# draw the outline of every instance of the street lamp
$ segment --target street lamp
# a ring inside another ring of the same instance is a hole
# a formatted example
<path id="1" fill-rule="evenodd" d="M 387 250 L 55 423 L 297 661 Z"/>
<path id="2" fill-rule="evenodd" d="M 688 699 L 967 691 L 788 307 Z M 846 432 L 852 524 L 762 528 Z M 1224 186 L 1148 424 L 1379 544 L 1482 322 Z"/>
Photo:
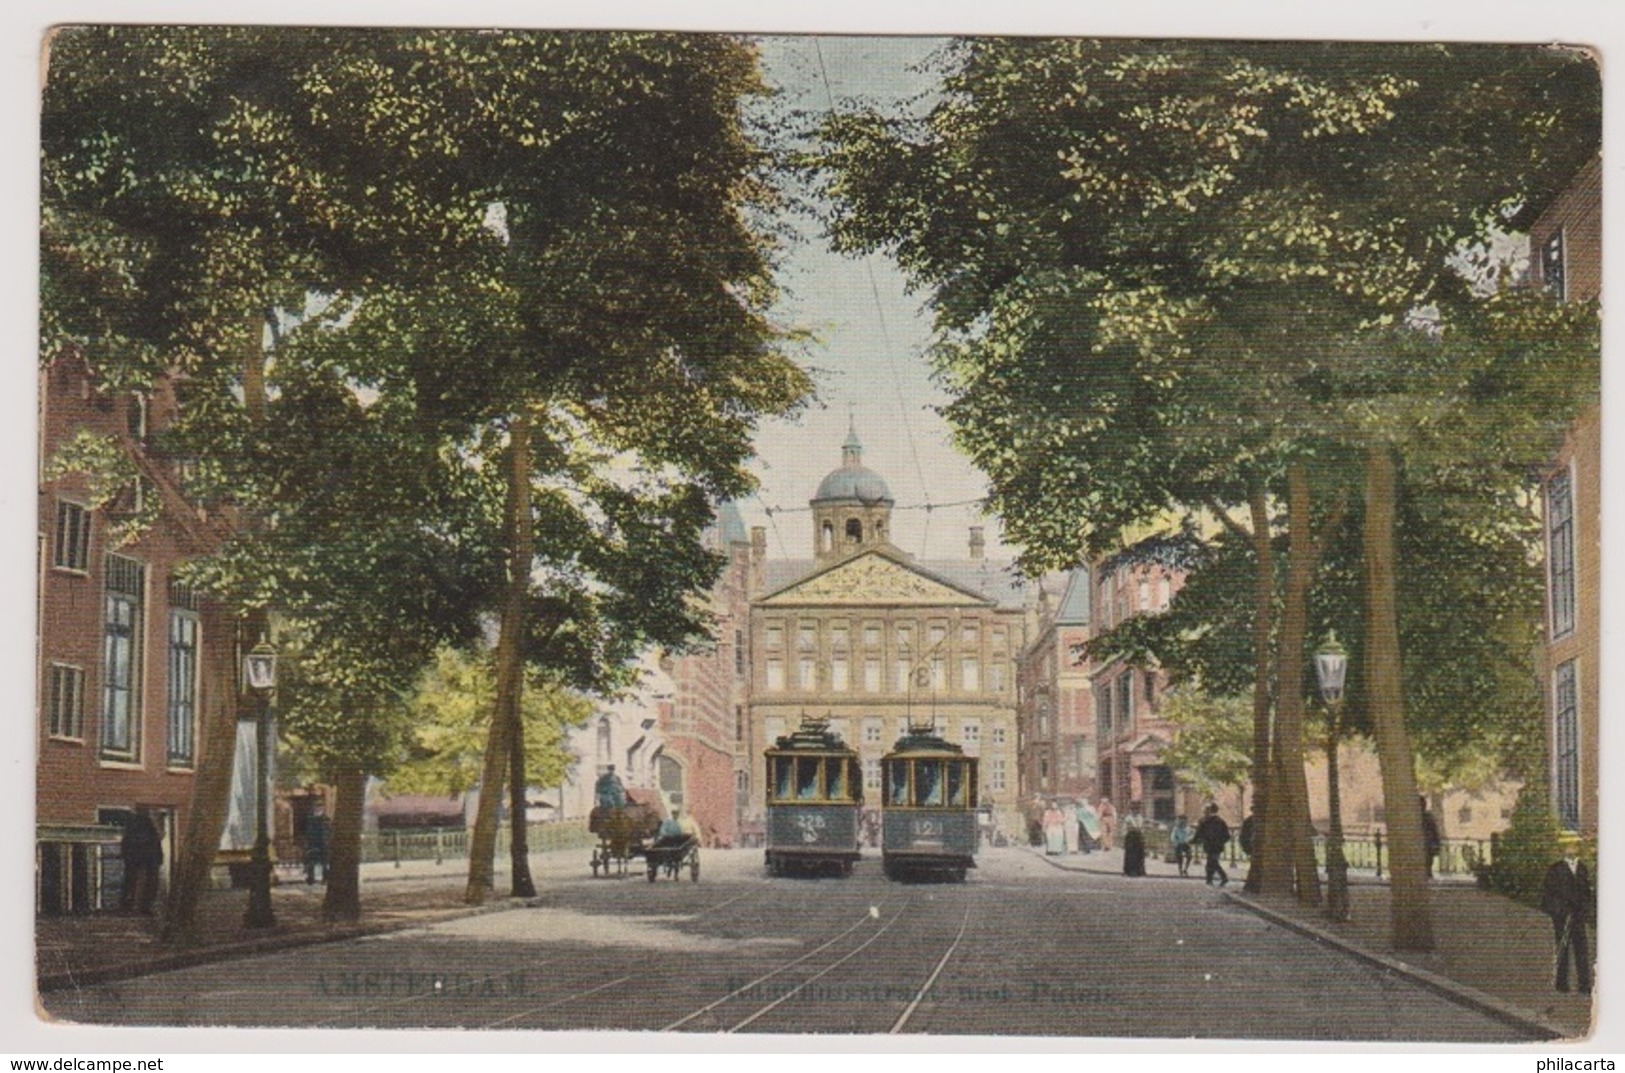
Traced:
<path id="1" fill-rule="evenodd" d="M 1340 736 L 1340 719 L 1348 661 L 1347 651 L 1337 640 L 1333 630 L 1313 656 L 1320 693 L 1328 711 L 1326 743 L 1330 821 L 1326 845 L 1327 889 L 1327 912 L 1333 921 L 1346 921 L 1349 916 L 1348 887 L 1348 865 L 1343 849 L 1337 753 Z"/>
<path id="2" fill-rule="evenodd" d="M 244 675 L 248 688 L 258 695 L 255 798 L 256 832 L 251 858 L 249 903 L 243 926 L 253 929 L 274 927 L 276 922 L 271 902 L 270 835 L 268 821 L 269 775 L 272 718 L 271 695 L 276 683 L 276 651 L 268 642 L 263 639 L 244 658 Z"/>

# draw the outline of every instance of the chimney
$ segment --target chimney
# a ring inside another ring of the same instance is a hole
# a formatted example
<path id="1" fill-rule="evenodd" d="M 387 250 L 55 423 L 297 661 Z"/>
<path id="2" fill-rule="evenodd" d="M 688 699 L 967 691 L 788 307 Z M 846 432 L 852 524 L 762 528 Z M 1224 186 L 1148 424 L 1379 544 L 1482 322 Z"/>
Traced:
<path id="1" fill-rule="evenodd" d="M 974 526 L 969 529 L 969 552 L 972 559 L 981 560 L 984 556 L 984 528 L 980 526 Z"/>
<path id="2" fill-rule="evenodd" d="M 750 532 L 750 572 L 749 591 L 753 595 L 762 591 L 764 582 L 767 545 L 766 528 L 762 526 L 752 526 Z"/>

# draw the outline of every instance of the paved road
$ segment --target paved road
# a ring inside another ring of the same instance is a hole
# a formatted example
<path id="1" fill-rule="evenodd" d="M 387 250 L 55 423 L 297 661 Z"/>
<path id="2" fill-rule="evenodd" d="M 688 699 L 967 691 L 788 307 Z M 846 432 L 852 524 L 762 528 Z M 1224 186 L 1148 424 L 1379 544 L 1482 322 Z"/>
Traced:
<path id="1" fill-rule="evenodd" d="M 893 884 L 880 877 L 878 861 L 864 860 L 850 879 L 767 878 L 758 852 L 709 852 L 701 881 L 596 880 L 574 872 L 541 875 L 542 905 L 484 914 L 361 941 L 328 944 L 43 996 L 54 1016 L 87 1023 L 235 1026 L 415 1027 L 779 1032 L 1028 1034 L 1127 1037 L 1506 1042 L 1524 1039 L 1511 1028 L 1257 918 L 1198 881 L 1140 880 L 1058 871 L 1024 850 L 994 850 L 966 884 Z"/>

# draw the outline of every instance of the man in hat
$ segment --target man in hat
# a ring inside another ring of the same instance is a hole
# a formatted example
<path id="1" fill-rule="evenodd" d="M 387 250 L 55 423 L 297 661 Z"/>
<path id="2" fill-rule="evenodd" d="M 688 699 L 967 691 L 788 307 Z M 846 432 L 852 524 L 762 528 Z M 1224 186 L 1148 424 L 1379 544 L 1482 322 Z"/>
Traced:
<path id="1" fill-rule="evenodd" d="M 1590 877 L 1585 864 L 1579 860 L 1580 838 L 1572 833 L 1559 836 L 1558 846 L 1564 857 L 1551 865 L 1544 878 L 1540 907 L 1553 921 L 1556 949 L 1555 989 L 1561 992 L 1569 991 L 1569 963 L 1572 958 L 1580 994 L 1590 995 L 1592 983 L 1592 970 L 1586 931 L 1592 898 Z"/>
<path id="2" fill-rule="evenodd" d="M 1193 833 L 1193 840 L 1202 847 L 1206 856 L 1205 883 L 1211 885 L 1217 876 L 1220 886 L 1228 885 L 1228 876 L 1221 863 L 1221 854 L 1232 836 L 1229 827 L 1219 814 L 1219 806 L 1215 803 L 1209 803 L 1205 808 L 1203 817 Z"/>
<path id="3" fill-rule="evenodd" d="M 628 802 L 624 785 L 615 771 L 615 766 L 611 764 L 604 773 L 597 778 L 595 785 L 595 799 L 597 807 L 611 809 L 625 808 Z"/>

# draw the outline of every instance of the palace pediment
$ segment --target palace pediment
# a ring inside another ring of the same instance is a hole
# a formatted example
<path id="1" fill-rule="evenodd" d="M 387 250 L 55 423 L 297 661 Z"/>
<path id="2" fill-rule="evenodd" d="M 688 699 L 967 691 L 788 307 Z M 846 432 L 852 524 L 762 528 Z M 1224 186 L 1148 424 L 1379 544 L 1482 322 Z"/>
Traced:
<path id="1" fill-rule="evenodd" d="M 799 605 L 885 605 L 908 604 L 934 606 L 985 606 L 993 603 L 983 595 L 961 588 L 922 570 L 875 551 L 839 563 L 769 594 L 757 602 L 766 606 Z"/>

